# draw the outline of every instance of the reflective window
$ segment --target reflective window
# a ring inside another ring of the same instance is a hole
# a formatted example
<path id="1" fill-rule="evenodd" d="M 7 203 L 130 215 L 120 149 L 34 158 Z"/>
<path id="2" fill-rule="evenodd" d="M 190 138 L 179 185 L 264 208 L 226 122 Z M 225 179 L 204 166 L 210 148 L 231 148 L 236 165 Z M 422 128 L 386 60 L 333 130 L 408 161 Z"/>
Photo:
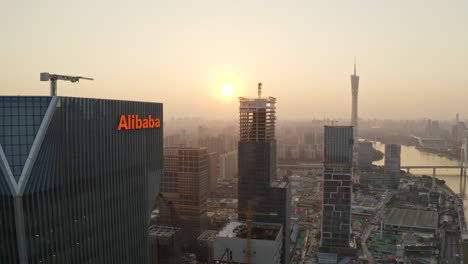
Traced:
<path id="1" fill-rule="evenodd" d="M 18 180 L 21 175 L 22 170 L 36 135 L 38 131 L 51 99 L 50 97 L 0 97 L 0 143 L 1 144 L 15 178 Z"/>

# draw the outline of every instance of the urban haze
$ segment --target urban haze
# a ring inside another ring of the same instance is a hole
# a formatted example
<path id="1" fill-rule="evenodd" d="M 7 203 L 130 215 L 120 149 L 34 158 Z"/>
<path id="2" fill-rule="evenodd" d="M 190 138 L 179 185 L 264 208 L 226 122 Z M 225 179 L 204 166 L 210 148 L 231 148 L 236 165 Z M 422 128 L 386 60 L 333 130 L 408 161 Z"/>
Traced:
<path id="1" fill-rule="evenodd" d="M 468 110 L 464 104 L 468 95 L 468 1 L 409 0 L 313 1 L 216 0 L 148 1 L 9 1 L 1 4 L 0 93 L 0 264 L 324 264 L 368 263 L 423 264 L 468 264 L 467 190 L 468 144 Z"/>

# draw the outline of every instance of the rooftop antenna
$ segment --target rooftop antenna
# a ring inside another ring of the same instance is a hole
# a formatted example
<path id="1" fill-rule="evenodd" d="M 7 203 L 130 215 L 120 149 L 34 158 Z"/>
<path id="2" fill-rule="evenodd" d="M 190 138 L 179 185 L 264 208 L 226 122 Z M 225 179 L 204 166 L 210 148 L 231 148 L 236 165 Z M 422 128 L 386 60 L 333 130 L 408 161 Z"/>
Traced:
<path id="1" fill-rule="evenodd" d="M 261 98 L 262 83 L 260 81 L 258 84 L 258 97 Z"/>
<path id="2" fill-rule="evenodd" d="M 50 74 L 46 72 L 42 72 L 41 74 L 40 72 L 40 81 L 49 81 L 50 79 L 50 95 L 53 96 L 57 96 L 57 80 L 62 80 L 74 82 L 78 82 L 80 79 L 89 80 L 95 80 L 92 78 L 90 78 L 78 76 L 68 76 L 64 75 Z"/>

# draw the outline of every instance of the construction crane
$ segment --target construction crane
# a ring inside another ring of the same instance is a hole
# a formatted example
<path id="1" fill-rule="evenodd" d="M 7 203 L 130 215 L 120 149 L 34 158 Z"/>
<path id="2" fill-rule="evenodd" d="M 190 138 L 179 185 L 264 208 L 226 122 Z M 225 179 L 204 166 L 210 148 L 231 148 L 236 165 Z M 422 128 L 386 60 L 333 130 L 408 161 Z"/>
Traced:
<path id="1" fill-rule="evenodd" d="M 234 209 L 224 208 L 216 208 L 212 207 L 208 208 L 204 208 L 196 206 L 186 205 L 176 205 L 171 201 L 167 199 L 160 193 L 159 195 L 166 203 L 171 209 L 177 208 L 180 209 L 191 209 L 196 210 L 205 209 L 211 212 L 220 212 L 218 211 L 227 212 L 233 212 L 238 214 L 242 214 L 246 216 L 247 234 L 247 251 L 246 249 L 247 257 L 247 264 L 251 264 L 252 250 L 252 239 L 253 217 L 256 216 L 278 216 L 278 213 L 262 213 L 252 212 L 252 203 L 249 199 L 248 204 L 248 211 L 239 211 Z M 178 217 L 180 220 L 181 218 L 179 215 Z"/>
<path id="2" fill-rule="evenodd" d="M 95 79 L 86 77 L 78 76 L 68 76 L 64 75 L 50 74 L 46 72 L 42 72 L 41 74 L 40 72 L 40 81 L 50 81 L 50 95 L 53 96 L 57 96 L 57 80 L 63 80 L 73 82 L 79 82 L 80 79 L 89 80 L 93 80 Z"/>

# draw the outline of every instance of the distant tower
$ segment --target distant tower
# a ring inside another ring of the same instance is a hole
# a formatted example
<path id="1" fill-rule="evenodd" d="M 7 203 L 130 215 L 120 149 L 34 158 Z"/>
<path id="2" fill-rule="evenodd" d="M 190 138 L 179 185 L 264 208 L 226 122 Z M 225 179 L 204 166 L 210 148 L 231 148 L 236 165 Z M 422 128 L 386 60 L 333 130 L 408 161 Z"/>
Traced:
<path id="1" fill-rule="evenodd" d="M 352 111 L 351 124 L 353 127 L 353 138 L 355 142 L 354 147 L 354 157 L 355 157 L 354 161 L 358 164 L 358 145 L 359 147 L 358 141 L 359 137 L 358 136 L 358 98 L 359 80 L 359 76 L 356 75 L 356 63 L 354 60 L 354 73 L 351 77 L 352 93 Z"/>
<path id="2" fill-rule="evenodd" d="M 397 144 L 386 144 L 385 147 L 384 175 L 383 185 L 388 189 L 398 189 L 400 181 L 401 173 L 401 145 Z"/>

